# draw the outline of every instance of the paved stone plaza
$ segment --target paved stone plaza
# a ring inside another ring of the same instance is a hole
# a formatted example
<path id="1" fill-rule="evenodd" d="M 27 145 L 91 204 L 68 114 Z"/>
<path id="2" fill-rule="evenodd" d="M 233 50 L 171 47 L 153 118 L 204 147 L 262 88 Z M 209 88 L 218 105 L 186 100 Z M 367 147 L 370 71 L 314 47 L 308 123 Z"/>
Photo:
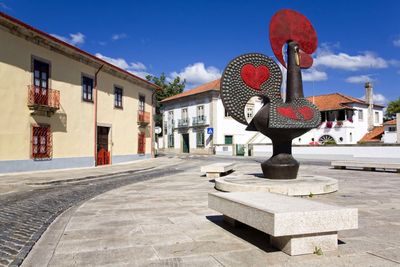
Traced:
<path id="1" fill-rule="evenodd" d="M 195 158 L 181 159 L 180 164 L 185 165 L 185 171 L 163 177 L 124 186 L 99 195 L 77 207 L 73 207 L 56 219 L 32 250 L 24 262 L 23 266 L 210 266 L 398 266 L 400 262 L 400 195 L 397 190 L 400 186 L 400 177 L 398 173 L 336 170 L 325 164 L 316 165 L 302 164 L 300 173 L 329 176 L 339 180 L 339 191 L 328 195 L 307 197 L 312 200 L 344 206 L 359 208 L 359 229 L 339 232 L 339 249 L 335 252 L 325 252 L 321 255 L 289 256 L 268 245 L 268 235 L 247 227 L 233 228 L 222 222 L 221 215 L 207 207 L 207 192 L 214 192 L 214 183 L 200 173 L 200 166 L 219 160 L 232 160 L 237 162 L 236 168 L 260 170 L 259 164 L 251 160 L 242 160 L 214 158 Z"/>

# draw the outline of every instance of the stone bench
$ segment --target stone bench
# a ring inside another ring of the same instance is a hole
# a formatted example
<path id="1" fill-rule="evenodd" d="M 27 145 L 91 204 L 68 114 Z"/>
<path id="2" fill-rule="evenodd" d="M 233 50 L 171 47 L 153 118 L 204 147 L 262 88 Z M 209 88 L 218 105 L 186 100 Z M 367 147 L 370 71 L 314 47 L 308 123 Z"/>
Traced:
<path id="1" fill-rule="evenodd" d="M 371 162 L 351 161 L 332 161 L 331 164 L 335 169 L 357 168 L 362 168 L 363 170 L 370 171 L 374 171 L 377 169 L 381 169 L 388 170 L 388 169 L 392 170 L 396 170 L 396 172 L 400 173 L 400 163 L 393 163 L 375 162 Z"/>
<path id="2" fill-rule="evenodd" d="M 208 207 L 223 214 L 226 219 L 231 223 L 235 220 L 257 229 L 270 235 L 270 244 L 286 253 L 290 255 L 297 255 L 313 253 L 318 250 L 327 251 L 336 250 L 338 245 L 337 232 L 341 230 L 354 229 L 358 229 L 358 210 L 355 208 L 348 208 L 331 205 L 296 197 L 292 197 L 276 194 L 264 192 L 240 192 L 224 193 L 221 192 L 217 193 L 209 193 L 208 198 Z"/>
<path id="3" fill-rule="evenodd" d="M 226 173 L 233 170 L 234 164 L 235 163 L 215 163 L 210 165 L 204 166 L 201 167 L 201 171 L 202 173 L 206 173 L 206 176 L 209 178 L 217 178 L 221 176 L 221 174 Z"/>

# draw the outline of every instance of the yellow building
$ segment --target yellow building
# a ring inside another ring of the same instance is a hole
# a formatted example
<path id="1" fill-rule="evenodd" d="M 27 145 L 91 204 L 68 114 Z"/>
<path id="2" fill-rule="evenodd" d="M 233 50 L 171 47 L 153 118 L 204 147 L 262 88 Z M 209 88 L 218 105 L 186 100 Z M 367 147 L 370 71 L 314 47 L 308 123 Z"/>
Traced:
<path id="1" fill-rule="evenodd" d="M 149 82 L 30 26 L 12 17 L 0 12 L 0 119 L 2 126 L 0 130 L 0 172 L 8 172 L 80 167 L 84 167 L 125 162 L 152 156 L 153 134 L 154 91 L 159 87 Z"/>

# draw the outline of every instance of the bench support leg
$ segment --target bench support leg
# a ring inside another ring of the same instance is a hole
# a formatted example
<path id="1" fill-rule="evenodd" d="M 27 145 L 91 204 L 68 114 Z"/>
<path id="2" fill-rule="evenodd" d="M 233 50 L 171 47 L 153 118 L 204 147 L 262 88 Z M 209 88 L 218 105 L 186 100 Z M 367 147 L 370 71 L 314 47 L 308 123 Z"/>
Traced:
<path id="1" fill-rule="evenodd" d="M 270 241 L 271 245 L 281 250 L 291 256 L 296 255 L 309 254 L 337 250 L 338 244 L 337 232 L 330 232 L 328 233 L 312 234 L 302 235 L 288 236 L 276 237 L 270 236 Z"/>
<path id="2" fill-rule="evenodd" d="M 220 177 L 220 173 L 218 172 L 214 173 L 210 172 L 207 172 L 206 175 L 207 178 L 219 178 Z"/>

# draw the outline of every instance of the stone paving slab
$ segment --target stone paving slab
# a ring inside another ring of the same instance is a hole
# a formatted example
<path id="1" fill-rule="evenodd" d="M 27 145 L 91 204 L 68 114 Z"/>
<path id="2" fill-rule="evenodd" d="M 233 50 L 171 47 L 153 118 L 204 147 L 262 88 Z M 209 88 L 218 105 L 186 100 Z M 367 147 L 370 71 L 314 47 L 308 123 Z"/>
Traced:
<path id="1" fill-rule="evenodd" d="M 299 172 L 332 177 L 339 180 L 340 191 L 331 194 L 311 197 L 307 199 L 347 207 L 357 207 L 359 211 L 359 229 L 339 233 L 340 242 L 337 251 L 324 253 L 320 256 L 314 254 L 291 257 L 268 245 L 268 235 L 249 227 L 235 228 L 223 223 L 221 214 L 207 208 L 207 194 L 214 191 L 213 184 L 194 167 L 198 164 L 195 160 L 192 168 L 183 173 L 130 185 L 104 193 L 86 202 L 69 215 L 70 219 L 64 221 L 65 225 L 59 240 L 53 241 L 53 248 L 45 247 L 53 254 L 48 261 L 48 266 L 199 266 L 398 266 L 400 262 L 398 257 L 400 248 L 400 195 L 398 191 L 400 180 L 396 173 L 374 173 L 346 170 L 335 170 L 325 166 L 301 166 Z M 42 245 L 40 241 L 22 265 L 32 266 L 32 259 L 39 257 Z M 236 162 L 238 168 L 259 170 L 258 164 Z M 42 239 L 55 232 L 50 228 Z"/>

